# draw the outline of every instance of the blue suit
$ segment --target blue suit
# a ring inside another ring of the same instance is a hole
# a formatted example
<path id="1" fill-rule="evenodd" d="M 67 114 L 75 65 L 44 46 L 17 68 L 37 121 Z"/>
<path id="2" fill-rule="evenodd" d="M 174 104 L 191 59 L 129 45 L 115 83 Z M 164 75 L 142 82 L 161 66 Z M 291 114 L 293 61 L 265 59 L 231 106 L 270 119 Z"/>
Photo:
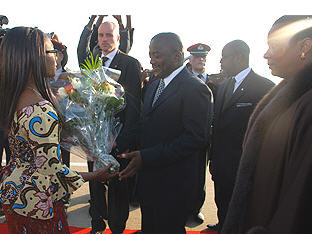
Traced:
<path id="1" fill-rule="evenodd" d="M 142 214 L 142 229 L 144 233 L 185 233 L 185 224 L 193 202 L 196 197 L 198 189 L 199 165 L 201 152 L 207 148 L 209 131 L 212 118 L 212 96 L 211 92 L 203 82 L 196 78 L 185 68 L 168 84 L 154 105 L 152 106 L 153 99 L 160 80 L 158 79 L 150 83 L 146 91 L 142 116 L 141 136 L 140 140 L 141 152 L 143 167 L 138 176 L 138 194 L 140 202 Z"/>

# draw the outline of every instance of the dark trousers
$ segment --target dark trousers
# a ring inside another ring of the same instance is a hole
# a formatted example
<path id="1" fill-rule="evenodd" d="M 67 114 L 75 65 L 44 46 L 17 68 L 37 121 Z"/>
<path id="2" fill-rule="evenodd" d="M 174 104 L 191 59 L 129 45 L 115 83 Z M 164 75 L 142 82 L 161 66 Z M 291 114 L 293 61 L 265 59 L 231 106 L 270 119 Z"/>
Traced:
<path id="1" fill-rule="evenodd" d="M 90 213 L 92 220 L 107 218 L 110 229 L 113 234 L 120 234 L 124 231 L 129 214 L 129 205 L 131 194 L 131 190 L 129 187 L 129 181 L 128 179 L 121 181 L 118 180 L 118 177 L 115 177 L 108 182 L 108 199 L 107 197 L 108 205 L 106 202 L 106 198 L 105 194 L 106 190 L 104 183 L 93 182 L 89 183 L 91 201 L 90 204 Z M 118 160 L 121 166 L 121 170 L 126 167 L 127 163 L 123 160 Z M 88 162 L 89 171 L 93 170 L 93 162 Z"/>
<path id="2" fill-rule="evenodd" d="M 144 234 L 160 234 L 158 233 L 165 234 L 186 234 L 185 228 L 188 212 L 180 210 L 175 206 L 167 205 L 169 206 L 147 206 L 143 204 L 140 204 L 141 208 L 142 221 L 141 223 L 142 227 L 141 228 Z"/>
<path id="3" fill-rule="evenodd" d="M 197 193 L 196 198 L 192 204 L 191 211 L 191 215 L 196 215 L 200 212 L 205 200 L 206 194 L 206 180 L 207 162 L 207 157 L 206 152 L 203 152 L 200 156 L 200 162 L 198 170 L 199 170 L 199 176 L 198 181 L 199 179 L 199 185 Z"/>
<path id="4" fill-rule="evenodd" d="M 215 196 L 215 201 L 217 208 L 217 214 L 219 222 L 219 230 L 221 230 L 227 214 L 228 208 L 231 198 L 233 192 L 234 184 L 227 184 L 218 182 L 218 180 L 215 180 L 214 182 Z"/>
<path id="5" fill-rule="evenodd" d="M 107 219 L 107 213 L 106 194 L 106 188 L 104 184 L 96 181 L 89 181 L 90 201 L 90 208 L 89 212 L 92 219 L 99 219 L 104 220 L 102 219 Z M 93 162 L 88 162 L 88 171 L 91 172 L 93 171 Z M 101 205 L 96 205 L 96 204 L 100 204 Z"/>

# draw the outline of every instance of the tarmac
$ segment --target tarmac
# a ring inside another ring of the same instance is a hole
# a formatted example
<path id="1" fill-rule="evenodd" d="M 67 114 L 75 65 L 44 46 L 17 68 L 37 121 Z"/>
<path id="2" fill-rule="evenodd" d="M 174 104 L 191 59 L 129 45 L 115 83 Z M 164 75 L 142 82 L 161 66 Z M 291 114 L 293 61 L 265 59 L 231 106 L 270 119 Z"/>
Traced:
<path id="1" fill-rule="evenodd" d="M 87 182 L 72 195 L 70 206 L 67 211 L 69 225 L 72 226 L 84 228 L 87 228 L 91 226 L 91 218 L 88 212 L 89 206 L 89 186 Z M 199 224 L 191 220 L 187 223 L 186 230 L 195 231 L 201 231 L 206 229 L 208 224 L 213 224 L 217 223 L 217 216 L 216 214 L 217 210 L 216 206 L 214 202 L 214 194 L 213 183 L 211 177 L 207 169 L 206 182 L 206 199 L 204 204 L 202 208 L 202 212 L 205 217 L 205 220 L 203 224 Z M 135 230 L 139 230 L 141 226 L 141 215 L 139 207 L 134 207 L 130 206 L 130 212 L 126 227 L 128 229 Z M 81 158 L 75 155 L 71 154 L 71 169 L 79 172 L 87 172 L 87 164 L 86 159 Z M 0 216 L 0 223 L 6 222 L 4 216 Z"/>

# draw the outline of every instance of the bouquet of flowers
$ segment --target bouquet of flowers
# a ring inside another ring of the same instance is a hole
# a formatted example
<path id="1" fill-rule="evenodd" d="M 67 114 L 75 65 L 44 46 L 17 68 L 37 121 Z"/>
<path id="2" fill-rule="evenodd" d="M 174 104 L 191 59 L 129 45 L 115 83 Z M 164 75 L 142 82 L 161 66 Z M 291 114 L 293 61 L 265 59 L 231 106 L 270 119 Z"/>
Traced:
<path id="1" fill-rule="evenodd" d="M 69 84 L 64 87 L 59 88 L 56 96 L 58 101 L 58 106 L 65 120 L 61 134 L 61 145 L 64 149 L 69 150 L 75 154 L 82 157 L 87 157 L 87 159 L 95 162 L 94 165 L 95 169 L 112 164 L 111 172 L 117 172 L 120 166 L 116 159 L 109 154 L 112 150 L 113 144 L 122 126 L 114 115 L 125 108 L 124 93 L 122 86 L 115 81 L 120 75 L 120 71 L 101 66 L 101 61 L 96 56 L 95 61 L 91 54 L 91 60 L 85 60 L 86 64 L 82 67 L 81 72 L 71 74 L 68 78 Z"/>

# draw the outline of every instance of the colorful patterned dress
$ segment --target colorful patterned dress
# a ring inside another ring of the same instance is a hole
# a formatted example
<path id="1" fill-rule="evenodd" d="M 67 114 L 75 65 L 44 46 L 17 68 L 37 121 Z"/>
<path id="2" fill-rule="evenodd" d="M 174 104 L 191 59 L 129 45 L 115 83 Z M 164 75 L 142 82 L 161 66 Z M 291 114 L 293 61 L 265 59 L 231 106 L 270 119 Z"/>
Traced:
<path id="1" fill-rule="evenodd" d="M 85 182 L 79 174 L 68 169 L 61 161 L 59 138 L 59 120 L 53 106 L 48 101 L 43 101 L 26 107 L 15 113 L 14 117 L 8 137 L 10 149 L 12 153 L 11 159 L 8 165 L 1 170 L 0 198 L 8 224 L 10 233 L 69 233 L 65 212 L 61 202 L 62 197 L 78 189 Z"/>

